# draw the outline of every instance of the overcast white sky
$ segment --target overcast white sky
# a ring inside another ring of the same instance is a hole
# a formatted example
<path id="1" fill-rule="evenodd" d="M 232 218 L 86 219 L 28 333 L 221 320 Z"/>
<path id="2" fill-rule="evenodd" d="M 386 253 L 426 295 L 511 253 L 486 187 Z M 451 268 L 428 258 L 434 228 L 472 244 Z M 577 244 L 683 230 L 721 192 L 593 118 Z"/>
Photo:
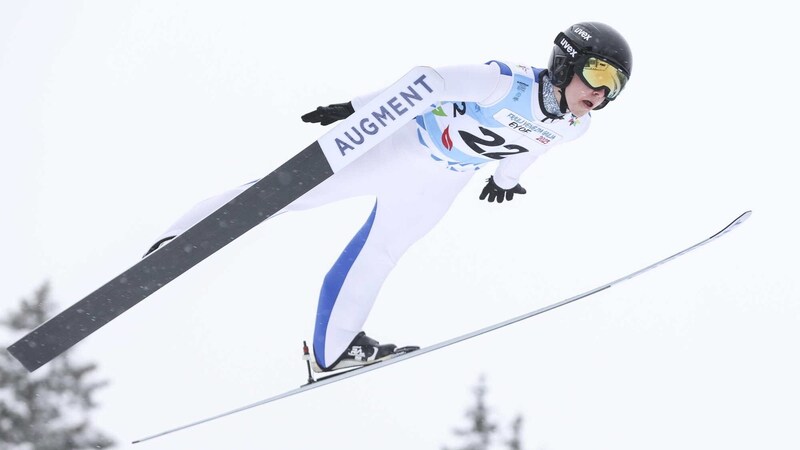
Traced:
<path id="1" fill-rule="evenodd" d="M 320 104 L 340 102 L 391 83 L 413 66 L 476 63 L 498 59 L 545 67 L 554 35 L 572 23 L 586 19 L 609 22 L 629 38 L 636 58 L 632 81 L 618 101 L 596 115 L 586 137 L 547 153 L 522 178 L 529 194 L 501 206 L 476 200 L 488 171 L 474 178 L 436 229 L 408 252 L 384 287 L 365 330 L 376 338 L 401 344 L 428 345 L 583 292 L 671 254 L 710 235 L 750 208 L 754 216 L 734 233 L 649 274 L 569 306 L 478 339 L 284 401 L 135 446 L 140 449 L 280 449 L 337 448 L 434 449 L 457 443 L 450 431 L 461 424 L 478 376 L 485 373 L 497 419 L 505 426 L 517 412 L 525 416 L 524 443 L 526 449 L 798 449 L 800 283 L 797 279 L 798 157 L 792 117 L 798 104 L 793 22 L 772 2 L 715 8 L 684 0 L 648 4 L 631 2 L 501 3 L 465 1 L 345 2 L 171 1 L 113 2 L 91 1 L 28 2 L 0 1 L 0 153 L 2 310 L 7 310 L 49 278 L 61 308 L 70 305 L 135 262 L 157 235 L 195 201 L 268 173 L 325 131 L 298 118 Z M 306 381 L 300 343 L 311 339 L 317 294 L 323 275 L 371 210 L 372 199 L 359 198 L 266 222 L 78 345 L 74 356 L 100 364 L 99 374 L 113 383 L 100 393 L 96 424 L 128 448 L 127 442 L 289 390 Z"/>

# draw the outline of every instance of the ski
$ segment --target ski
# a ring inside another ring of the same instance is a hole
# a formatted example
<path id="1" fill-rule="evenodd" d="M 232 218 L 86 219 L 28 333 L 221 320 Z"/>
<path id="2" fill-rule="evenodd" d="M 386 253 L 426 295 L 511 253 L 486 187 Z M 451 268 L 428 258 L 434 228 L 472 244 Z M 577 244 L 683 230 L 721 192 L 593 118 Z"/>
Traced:
<path id="1" fill-rule="evenodd" d="M 29 372 L 36 370 L 199 263 L 271 216 L 346 166 L 437 102 L 444 88 L 444 79 L 431 67 L 416 67 L 364 106 L 275 170 L 162 248 L 138 262 L 96 290 L 44 323 L 10 346 L 8 350 Z"/>
<path id="2" fill-rule="evenodd" d="M 210 417 L 137 440 L 132 443 L 143 442 L 218 419 L 262 405 L 295 395 L 336 382 L 379 369 L 416 357 L 420 356 L 507 326 L 544 313 L 603 291 L 622 282 L 638 276 L 713 241 L 734 229 L 750 217 L 752 211 L 746 211 L 723 229 L 711 236 L 681 251 L 634 272 L 625 276 L 575 296 L 527 313 L 433 345 L 405 353 L 395 357 L 353 369 L 347 369 L 324 378 L 313 380 L 309 369 L 309 382 L 302 386 L 268 398 Z"/>

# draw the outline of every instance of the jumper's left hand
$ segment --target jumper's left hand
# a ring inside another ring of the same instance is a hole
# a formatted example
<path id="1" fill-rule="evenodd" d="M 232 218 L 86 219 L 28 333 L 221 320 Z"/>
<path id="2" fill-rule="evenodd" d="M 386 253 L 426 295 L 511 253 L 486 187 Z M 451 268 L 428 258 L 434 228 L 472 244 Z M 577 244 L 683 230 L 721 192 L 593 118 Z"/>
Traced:
<path id="1" fill-rule="evenodd" d="M 355 112 L 351 102 L 345 102 L 347 103 L 333 104 L 326 106 L 320 106 L 315 110 L 301 116 L 301 118 L 304 122 L 311 123 L 319 123 L 324 126 L 328 125 L 342 119 L 346 118 Z"/>
<path id="2" fill-rule="evenodd" d="M 500 187 L 494 182 L 493 177 L 489 177 L 488 181 L 481 193 L 479 199 L 483 200 L 488 198 L 488 202 L 492 202 L 497 201 L 497 203 L 501 203 L 505 200 L 511 201 L 514 197 L 514 194 L 526 194 L 526 189 L 519 184 L 512 188 L 508 189 L 504 189 Z"/>

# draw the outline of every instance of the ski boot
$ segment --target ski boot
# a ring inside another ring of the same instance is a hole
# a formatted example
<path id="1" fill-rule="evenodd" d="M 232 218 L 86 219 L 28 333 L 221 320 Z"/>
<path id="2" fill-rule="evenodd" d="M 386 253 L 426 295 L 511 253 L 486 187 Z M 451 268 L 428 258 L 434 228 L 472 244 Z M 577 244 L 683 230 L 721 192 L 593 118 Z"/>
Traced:
<path id="1" fill-rule="evenodd" d="M 145 258 L 153 253 L 157 250 L 163 247 L 174 239 L 177 236 L 170 236 L 160 240 L 151 246 L 148 250 L 141 258 Z"/>
<path id="2" fill-rule="evenodd" d="M 419 346 L 408 346 L 399 348 L 392 344 L 386 344 L 382 345 L 377 341 L 369 337 L 362 331 L 356 335 L 353 340 L 338 359 L 329 367 L 323 368 L 318 365 L 315 358 L 312 364 L 314 371 L 318 373 L 334 371 L 368 365 L 419 349 Z"/>

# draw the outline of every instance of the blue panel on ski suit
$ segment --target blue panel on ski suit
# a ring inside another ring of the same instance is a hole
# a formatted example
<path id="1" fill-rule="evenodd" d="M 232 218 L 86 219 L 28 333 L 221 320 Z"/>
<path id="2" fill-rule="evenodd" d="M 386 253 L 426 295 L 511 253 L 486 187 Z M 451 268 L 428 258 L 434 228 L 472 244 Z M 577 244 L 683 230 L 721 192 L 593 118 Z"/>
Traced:
<path id="1" fill-rule="evenodd" d="M 374 222 L 377 210 L 377 201 L 370 215 L 365 223 L 349 243 L 326 276 L 323 283 L 318 304 L 314 336 L 314 354 L 318 359 L 317 363 L 322 367 L 326 367 L 328 362 L 319 360 L 324 353 L 328 322 L 342 286 L 352 266 L 365 244 Z"/>

